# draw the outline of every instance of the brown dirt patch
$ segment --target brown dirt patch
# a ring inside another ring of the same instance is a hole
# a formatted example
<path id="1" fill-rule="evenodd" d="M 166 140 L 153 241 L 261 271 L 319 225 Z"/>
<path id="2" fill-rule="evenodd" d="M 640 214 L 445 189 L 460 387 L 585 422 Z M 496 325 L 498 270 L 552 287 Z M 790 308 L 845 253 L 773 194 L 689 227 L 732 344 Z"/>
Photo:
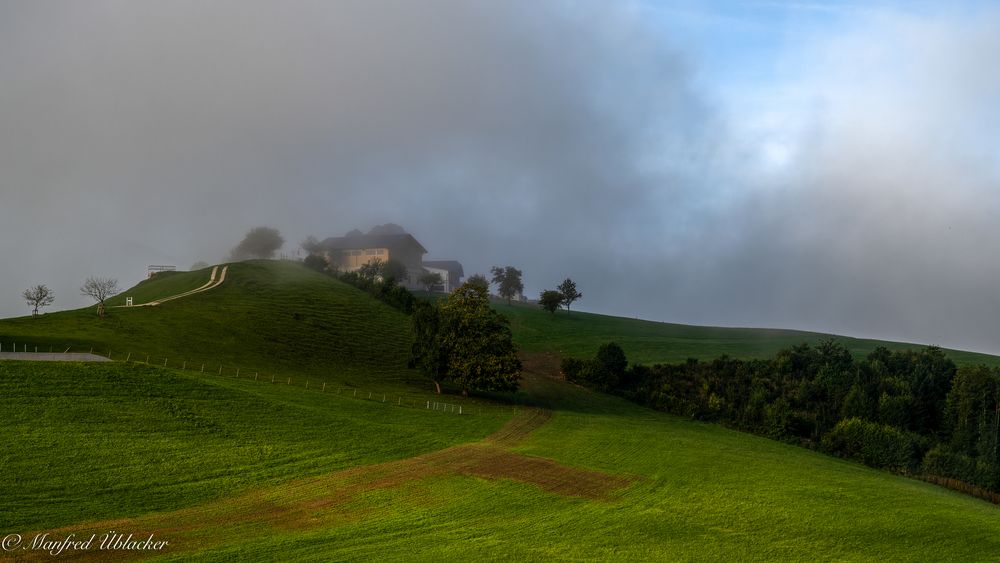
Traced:
<path id="1" fill-rule="evenodd" d="M 194 552 L 229 542 L 258 537 L 262 529 L 277 528 L 289 530 L 333 526 L 362 519 L 376 509 L 364 501 L 365 493 L 409 485 L 427 478 L 452 475 L 472 476 L 487 479 L 509 479 L 535 485 L 550 493 L 590 499 L 609 499 L 613 492 L 631 483 L 635 479 L 562 465 L 552 460 L 512 453 L 506 449 L 524 440 L 531 432 L 545 424 L 553 416 L 548 411 L 530 409 L 520 412 L 499 430 L 479 443 L 461 445 L 407 459 L 345 470 L 262 489 L 184 509 L 134 518 L 81 524 L 50 531 L 53 537 L 64 537 L 70 533 L 84 538 L 114 530 L 144 538 L 151 533 L 170 542 L 169 548 L 161 553 L 90 551 L 60 556 L 82 561 L 138 559 L 158 555 Z M 40 552 L 26 552 L 30 559 L 47 560 L 52 557 Z"/>
<path id="2" fill-rule="evenodd" d="M 558 355 L 551 353 L 528 353 L 523 351 L 518 354 L 522 364 L 522 373 L 529 375 L 537 375 L 562 380 L 566 380 L 561 371 L 561 360 Z"/>

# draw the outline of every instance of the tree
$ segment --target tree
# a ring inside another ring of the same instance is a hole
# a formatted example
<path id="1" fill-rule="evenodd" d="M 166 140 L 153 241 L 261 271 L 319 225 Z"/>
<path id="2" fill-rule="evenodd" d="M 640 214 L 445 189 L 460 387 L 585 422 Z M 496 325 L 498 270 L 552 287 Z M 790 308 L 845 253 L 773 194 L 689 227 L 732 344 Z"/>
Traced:
<path id="1" fill-rule="evenodd" d="M 370 283 L 376 282 L 378 278 L 382 276 L 385 264 L 383 260 L 379 258 L 375 258 L 361 265 L 357 272 L 359 276 Z"/>
<path id="2" fill-rule="evenodd" d="M 314 235 L 310 235 L 300 242 L 300 247 L 310 255 L 319 254 L 321 250 L 321 243 Z"/>
<path id="3" fill-rule="evenodd" d="M 582 293 L 578 292 L 576 285 L 571 279 L 567 278 L 556 288 L 563 296 L 562 306 L 563 304 L 569 312 L 570 308 L 570 305 L 575 301 L 579 299 L 583 296 Z"/>
<path id="4" fill-rule="evenodd" d="M 119 293 L 118 280 L 113 278 L 88 277 L 80 290 L 82 295 L 93 298 L 98 303 L 98 317 L 104 317 L 105 311 L 105 300 Z"/>
<path id="5" fill-rule="evenodd" d="M 44 284 L 40 284 L 25 290 L 23 296 L 29 306 L 33 307 L 32 315 L 37 317 L 40 308 L 51 305 L 54 301 L 54 292 L 48 288 Z"/>
<path id="6" fill-rule="evenodd" d="M 477 273 L 469 277 L 466 283 L 472 285 L 476 286 L 481 288 L 488 293 L 489 289 L 489 282 L 486 277 L 482 274 Z"/>
<path id="7" fill-rule="evenodd" d="M 523 292 L 522 273 L 521 271 L 511 266 L 502 267 L 494 266 L 491 270 L 493 277 L 493 283 L 497 285 L 499 296 L 506 299 L 510 303 L 513 297 Z"/>
<path id="8" fill-rule="evenodd" d="M 395 282 L 407 280 L 408 274 L 408 268 L 401 262 L 394 259 L 390 259 L 382 265 L 380 274 L 384 281 L 392 280 Z"/>
<path id="9" fill-rule="evenodd" d="M 539 302 L 541 307 L 553 314 L 565 300 L 564 296 L 561 292 L 553 290 L 546 290 L 541 292 Z"/>
<path id="10" fill-rule="evenodd" d="M 438 286 L 443 284 L 443 279 L 439 272 L 426 272 L 419 277 L 419 282 L 426 287 L 428 292 L 432 291 L 434 286 Z"/>
<path id="11" fill-rule="evenodd" d="M 316 271 L 321 272 L 325 271 L 328 266 L 326 259 L 322 256 L 318 254 L 309 254 L 304 260 L 303 262 L 305 266 Z"/>
<path id="12" fill-rule="evenodd" d="M 231 251 L 231 260 L 243 260 L 256 258 L 263 259 L 272 259 L 276 252 L 284 244 L 284 240 L 281 236 L 278 230 L 268 227 L 255 227 L 249 231 L 242 241 Z"/>
<path id="13" fill-rule="evenodd" d="M 437 305 L 421 305 L 414 314 L 413 325 L 415 336 L 411 365 L 418 367 L 433 380 L 440 394 L 440 381 L 450 381 L 462 387 L 465 394 L 470 390 L 493 391 L 513 391 L 517 389 L 521 366 L 518 359 L 507 319 L 490 308 L 487 291 L 479 285 L 465 283 Z"/>

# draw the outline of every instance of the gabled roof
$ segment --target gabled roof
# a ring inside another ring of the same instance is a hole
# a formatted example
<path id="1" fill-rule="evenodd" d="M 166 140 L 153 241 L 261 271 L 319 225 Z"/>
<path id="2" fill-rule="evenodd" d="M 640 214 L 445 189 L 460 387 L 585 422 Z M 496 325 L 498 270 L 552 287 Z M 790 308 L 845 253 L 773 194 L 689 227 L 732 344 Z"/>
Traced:
<path id="1" fill-rule="evenodd" d="M 459 277 L 464 277 L 464 270 L 462 264 L 457 261 L 452 260 L 448 261 L 423 261 L 422 265 L 426 267 L 446 270 L 450 273 L 455 274 Z"/>
<path id="2" fill-rule="evenodd" d="M 365 235 L 327 238 L 320 243 L 320 248 L 327 251 L 340 250 L 355 250 L 369 248 L 396 248 L 408 246 L 414 247 L 424 254 L 428 252 L 411 234 L 386 234 L 384 235 Z"/>

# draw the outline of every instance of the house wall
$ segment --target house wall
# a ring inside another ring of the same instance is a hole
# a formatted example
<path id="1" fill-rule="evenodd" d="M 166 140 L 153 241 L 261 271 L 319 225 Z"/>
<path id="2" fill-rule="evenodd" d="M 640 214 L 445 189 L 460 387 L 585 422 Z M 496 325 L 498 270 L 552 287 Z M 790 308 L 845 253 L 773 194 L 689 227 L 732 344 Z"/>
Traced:
<path id="1" fill-rule="evenodd" d="M 327 256 L 329 263 L 341 271 L 354 271 L 376 259 L 386 262 L 390 260 L 395 260 L 405 265 L 409 269 L 419 271 L 422 255 L 418 250 L 378 247 L 380 248 L 369 248 L 328 252 Z"/>

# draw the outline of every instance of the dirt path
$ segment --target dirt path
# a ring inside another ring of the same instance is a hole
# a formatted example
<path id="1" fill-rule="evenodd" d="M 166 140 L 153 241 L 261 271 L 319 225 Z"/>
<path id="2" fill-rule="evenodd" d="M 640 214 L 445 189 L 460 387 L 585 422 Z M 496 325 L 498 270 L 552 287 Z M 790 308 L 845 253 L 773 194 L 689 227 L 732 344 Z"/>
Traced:
<path id="1" fill-rule="evenodd" d="M 88 362 L 111 362 L 109 358 L 88 353 L 59 353 L 55 352 L 51 353 L 33 352 L 0 352 L 0 360 L 42 361 Z"/>
<path id="2" fill-rule="evenodd" d="M 162 303 L 204 292 L 215 288 L 222 284 L 225 280 L 228 269 L 228 265 L 224 265 L 217 280 L 216 277 L 218 272 L 219 266 L 214 266 L 211 272 L 209 281 L 197 288 L 189 291 L 145 303 L 132 305 L 131 307 L 158 306 Z M 129 307 L 128 305 L 120 305 L 115 308 L 120 308 Z"/>
<path id="3" fill-rule="evenodd" d="M 531 409 L 520 412 L 500 429 L 481 441 L 456 446 L 407 459 L 338 471 L 326 475 L 293 481 L 276 487 L 256 490 L 189 508 L 135 518 L 88 523 L 49 531 L 51 537 L 62 538 L 73 532 L 80 539 L 114 530 L 146 539 L 150 533 L 171 543 L 163 554 L 177 555 L 256 538 L 266 529 L 301 530 L 333 526 L 363 519 L 375 509 L 365 507 L 364 499 L 368 492 L 415 484 L 432 477 L 469 476 L 490 480 L 507 479 L 533 485 L 552 494 L 601 500 L 610 499 L 615 491 L 632 483 L 634 479 L 563 465 L 549 459 L 522 455 L 509 450 L 545 424 L 553 415 L 548 411 Z M 157 552 L 91 551 L 76 552 L 73 558 L 80 560 L 122 560 L 154 556 Z M 41 552 L 27 552 L 28 559 L 43 560 L 51 557 Z M 36 534 L 24 534 L 29 539 Z"/>

